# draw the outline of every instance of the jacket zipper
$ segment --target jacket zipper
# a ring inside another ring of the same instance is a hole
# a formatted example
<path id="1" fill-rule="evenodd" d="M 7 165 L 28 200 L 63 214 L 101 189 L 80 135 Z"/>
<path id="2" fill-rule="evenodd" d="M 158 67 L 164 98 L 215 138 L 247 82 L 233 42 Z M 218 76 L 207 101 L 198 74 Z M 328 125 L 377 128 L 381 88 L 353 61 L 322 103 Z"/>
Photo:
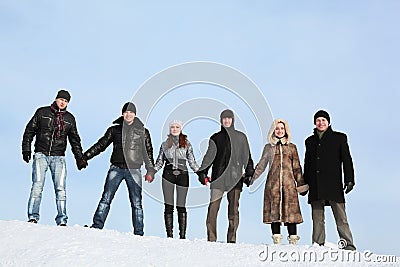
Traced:
<path id="1" fill-rule="evenodd" d="M 49 152 L 49 156 L 51 156 L 51 151 L 53 142 L 54 134 L 56 129 L 54 127 L 52 134 L 51 140 L 50 143 Z"/>

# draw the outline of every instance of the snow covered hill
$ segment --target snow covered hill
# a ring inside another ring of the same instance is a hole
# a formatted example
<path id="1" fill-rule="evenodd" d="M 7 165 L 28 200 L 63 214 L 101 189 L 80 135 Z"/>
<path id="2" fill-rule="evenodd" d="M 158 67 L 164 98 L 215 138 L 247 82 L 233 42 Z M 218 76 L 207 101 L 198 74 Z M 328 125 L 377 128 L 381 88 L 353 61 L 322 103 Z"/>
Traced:
<path id="1" fill-rule="evenodd" d="M 75 225 L 71 227 L 61 227 L 29 223 L 18 221 L 0 221 L 0 266 L 151 266 L 264 266 L 272 263 L 276 266 L 321 266 L 321 264 L 332 266 L 342 266 L 351 264 L 357 266 L 400 266 L 400 258 L 394 256 L 376 255 L 369 251 L 361 252 L 350 252 L 324 247 L 300 245 L 301 246 L 283 245 L 279 246 L 265 245 L 212 243 L 204 240 L 188 240 L 170 239 L 148 236 L 141 237 L 128 233 L 122 233 L 111 230 L 97 230 Z"/>

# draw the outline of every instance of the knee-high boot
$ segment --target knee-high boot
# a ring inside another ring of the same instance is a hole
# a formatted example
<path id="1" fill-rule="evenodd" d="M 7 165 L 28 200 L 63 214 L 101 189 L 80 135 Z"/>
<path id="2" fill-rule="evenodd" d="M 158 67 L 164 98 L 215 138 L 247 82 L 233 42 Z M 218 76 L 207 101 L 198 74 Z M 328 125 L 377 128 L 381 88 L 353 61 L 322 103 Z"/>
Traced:
<path id="1" fill-rule="evenodd" d="M 168 238 L 172 238 L 173 236 L 173 213 L 164 213 L 164 217 L 166 230 L 167 236 Z"/>
<path id="2" fill-rule="evenodd" d="M 181 212 L 183 213 L 178 213 L 178 218 L 179 228 L 180 234 L 179 232 L 180 238 L 181 239 L 185 239 L 186 237 L 187 218 L 187 213 L 185 212 Z"/>

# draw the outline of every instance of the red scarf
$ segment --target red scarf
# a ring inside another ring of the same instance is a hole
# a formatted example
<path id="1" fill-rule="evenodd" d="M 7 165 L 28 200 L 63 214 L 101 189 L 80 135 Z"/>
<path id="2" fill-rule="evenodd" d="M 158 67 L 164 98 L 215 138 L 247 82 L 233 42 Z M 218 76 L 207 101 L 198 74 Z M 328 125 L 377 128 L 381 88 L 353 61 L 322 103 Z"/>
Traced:
<path id="1" fill-rule="evenodd" d="M 57 140 L 60 137 L 61 133 L 61 131 L 64 131 L 65 125 L 64 118 L 63 120 L 63 115 L 65 115 L 66 111 L 66 109 L 62 110 L 60 110 L 55 102 L 50 106 L 52 111 L 56 116 L 56 118 L 54 123 L 56 136 Z"/>

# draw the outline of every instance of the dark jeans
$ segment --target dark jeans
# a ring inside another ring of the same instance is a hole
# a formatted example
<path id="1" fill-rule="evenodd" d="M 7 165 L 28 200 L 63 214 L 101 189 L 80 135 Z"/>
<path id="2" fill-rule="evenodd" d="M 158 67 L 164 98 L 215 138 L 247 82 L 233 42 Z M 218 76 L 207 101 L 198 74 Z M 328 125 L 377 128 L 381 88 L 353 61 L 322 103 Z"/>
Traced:
<path id="1" fill-rule="evenodd" d="M 127 184 L 132 213 L 132 222 L 135 235 L 144 235 L 142 200 L 141 174 L 140 169 L 126 169 L 111 165 L 107 175 L 101 199 L 93 218 L 93 223 L 92 227 L 102 229 L 103 227 L 109 212 L 111 203 L 120 184 L 124 179 Z"/>
<path id="2" fill-rule="evenodd" d="M 174 203 L 175 187 L 177 192 L 176 206 L 179 213 L 186 213 L 186 209 L 185 207 L 189 184 L 189 176 L 187 172 L 182 172 L 181 174 L 177 175 L 172 174 L 172 171 L 165 171 L 163 174 L 162 187 L 164 198 L 164 202 L 165 208 L 164 212 L 167 214 L 172 214 L 174 209 Z"/>

